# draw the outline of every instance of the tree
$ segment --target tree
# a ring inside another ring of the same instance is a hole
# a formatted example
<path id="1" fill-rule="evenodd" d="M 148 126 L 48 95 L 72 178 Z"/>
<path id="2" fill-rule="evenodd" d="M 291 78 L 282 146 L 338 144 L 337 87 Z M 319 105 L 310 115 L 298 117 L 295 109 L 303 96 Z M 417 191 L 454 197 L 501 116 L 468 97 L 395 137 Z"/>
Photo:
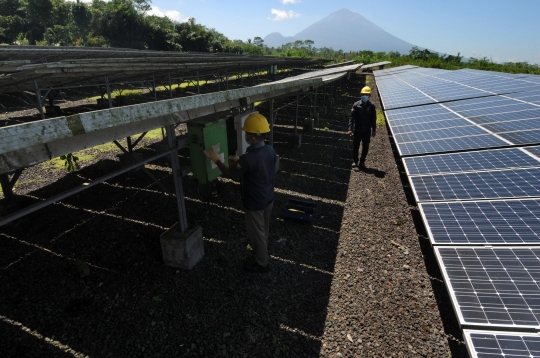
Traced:
<path id="1" fill-rule="evenodd" d="M 260 37 L 256 36 L 255 38 L 254 36 L 253 43 L 254 45 L 259 47 L 263 47 L 264 43 L 264 40 Z"/>

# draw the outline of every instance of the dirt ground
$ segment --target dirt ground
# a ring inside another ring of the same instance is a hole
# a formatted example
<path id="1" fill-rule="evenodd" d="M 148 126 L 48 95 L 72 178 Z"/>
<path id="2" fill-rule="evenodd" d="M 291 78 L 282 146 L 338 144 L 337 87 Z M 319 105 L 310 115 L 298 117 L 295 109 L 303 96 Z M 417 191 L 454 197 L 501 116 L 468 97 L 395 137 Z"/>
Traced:
<path id="1" fill-rule="evenodd" d="M 164 192 L 143 170 L 127 173 L 27 216 L 0 228 L 0 357 L 294 357 L 468 357 L 465 345 L 428 239 L 386 126 L 382 124 L 371 144 L 365 171 L 351 168 L 351 139 L 345 135 L 348 114 L 366 80 L 363 74 L 341 83 L 332 94 L 319 99 L 320 121 L 314 130 L 302 132 L 301 148 L 290 146 L 289 139 L 294 130 L 294 105 L 278 111 L 273 145 L 281 158 L 281 169 L 277 176 L 269 246 L 271 271 L 266 274 L 247 274 L 240 267 L 248 254 L 238 184 L 221 178 L 222 196 L 210 202 L 202 200 L 191 174 L 183 178 L 188 224 L 203 227 L 205 258 L 188 272 L 163 265 L 159 236 L 177 221 L 175 198 Z M 24 171 L 15 190 L 16 200 L 10 211 L 28 205 L 119 168 L 116 152 L 98 152 L 74 174 L 42 164 Z M 280 211 L 289 198 L 315 201 L 317 206 L 312 224 L 283 220 Z M 145 166 L 170 191 L 174 191 L 169 165 L 163 160 Z M 145 156 L 154 154 L 153 141 L 145 139 L 137 150 Z M 304 99 L 300 108 L 300 118 L 308 117 L 308 101 Z M 380 107 L 372 77 L 366 78 L 374 91 L 373 101 Z M 287 104 L 284 100 L 273 105 L 277 109 Z M 183 163 L 189 153 L 181 152 Z M 263 105 L 260 113 L 268 114 Z M 331 108 L 330 97 L 336 98 Z"/>

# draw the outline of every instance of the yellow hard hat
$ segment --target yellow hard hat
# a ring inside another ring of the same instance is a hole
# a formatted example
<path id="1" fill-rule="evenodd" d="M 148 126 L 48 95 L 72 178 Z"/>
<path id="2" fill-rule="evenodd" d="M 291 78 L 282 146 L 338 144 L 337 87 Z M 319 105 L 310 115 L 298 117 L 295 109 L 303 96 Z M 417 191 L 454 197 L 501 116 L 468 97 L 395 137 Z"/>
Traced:
<path id="1" fill-rule="evenodd" d="M 370 95 L 371 93 L 371 88 L 367 86 L 366 86 L 364 87 L 363 87 L 360 93 L 361 94 L 365 94 Z"/>
<path id="2" fill-rule="evenodd" d="M 249 133 L 255 133 L 257 134 L 262 133 L 266 133 L 270 132 L 269 124 L 267 120 L 263 115 L 256 113 L 251 113 L 246 119 L 242 130 Z"/>

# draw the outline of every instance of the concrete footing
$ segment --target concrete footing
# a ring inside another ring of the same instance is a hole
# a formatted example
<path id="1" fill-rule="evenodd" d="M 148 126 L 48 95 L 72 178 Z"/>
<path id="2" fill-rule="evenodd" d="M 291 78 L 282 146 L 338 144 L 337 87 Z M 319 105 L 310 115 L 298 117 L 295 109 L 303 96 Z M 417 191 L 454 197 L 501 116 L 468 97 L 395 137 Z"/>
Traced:
<path id="1" fill-rule="evenodd" d="M 202 235 L 202 228 L 199 226 L 189 229 L 182 233 L 178 224 L 178 222 L 161 235 L 160 239 L 164 263 L 168 266 L 176 267 L 186 269 L 191 269 L 204 257 L 204 251 Z"/>

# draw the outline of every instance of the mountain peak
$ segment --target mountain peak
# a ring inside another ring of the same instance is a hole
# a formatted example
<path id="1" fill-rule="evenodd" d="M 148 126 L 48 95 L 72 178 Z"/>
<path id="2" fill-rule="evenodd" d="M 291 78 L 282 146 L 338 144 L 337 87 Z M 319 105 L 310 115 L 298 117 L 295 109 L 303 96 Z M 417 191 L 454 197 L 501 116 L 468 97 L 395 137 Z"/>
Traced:
<path id="1" fill-rule="evenodd" d="M 370 50 L 376 52 L 382 51 L 386 52 L 393 51 L 397 51 L 401 53 L 408 53 L 414 45 L 400 39 L 390 34 L 371 22 L 363 16 L 346 8 L 344 8 L 329 15 L 323 19 L 311 25 L 297 34 L 291 37 L 284 37 L 278 33 L 273 33 L 265 37 L 264 41 L 267 46 L 274 47 L 278 47 L 286 43 L 298 40 L 304 41 L 308 39 L 314 41 L 314 46 L 318 48 L 329 47 L 335 50 L 352 51 Z"/>

